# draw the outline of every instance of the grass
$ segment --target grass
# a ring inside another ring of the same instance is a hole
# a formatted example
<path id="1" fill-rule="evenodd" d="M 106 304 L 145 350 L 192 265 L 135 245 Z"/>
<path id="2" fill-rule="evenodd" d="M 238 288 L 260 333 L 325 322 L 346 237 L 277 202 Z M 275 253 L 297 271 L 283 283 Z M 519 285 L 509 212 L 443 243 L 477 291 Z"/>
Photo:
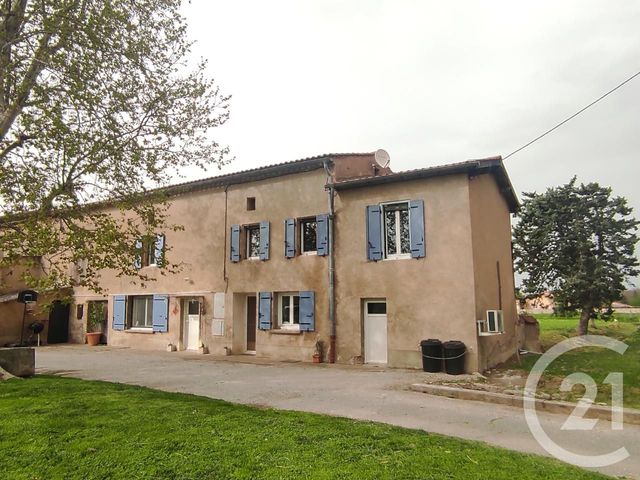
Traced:
<path id="1" fill-rule="evenodd" d="M 139 387 L 55 377 L 36 377 L 28 380 L 11 380 L 0 384 L 0 470 L 3 480 L 22 479 L 267 479 L 307 478 L 312 479 L 350 478 L 511 479 L 592 479 L 605 477 L 569 466 L 548 458 L 526 455 L 481 444 L 387 425 L 304 413 L 281 411 L 238 405 L 196 396 L 156 391 Z"/>
<path id="2" fill-rule="evenodd" d="M 590 326 L 589 333 L 595 335 L 602 335 L 618 339 L 630 346 L 623 356 L 609 350 L 600 348 L 582 348 L 566 353 L 554 361 L 547 369 L 538 390 L 552 394 L 559 394 L 559 386 L 564 377 L 573 372 L 584 372 L 591 376 L 598 385 L 598 394 L 595 401 L 607 404 L 611 404 L 611 388 L 609 384 L 603 384 L 603 380 L 611 372 L 622 372 L 624 381 L 623 396 L 625 407 L 640 408 L 640 316 L 631 314 L 617 314 L 614 321 L 596 320 L 596 329 Z M 548 314 L 539 314 L 535 317 L 539 320 L 541 330 L 540 339 L 544 350 L 567 338 L 577 335 L 578 317 L 558 317 Z M 537 356 L 527 356 L 520 367 L 527 371 L 531 370 L 538 358 Z M 580 399 L 584 391 L 583 387 L 577 385 L 566 399 L 573 401 Z"/>

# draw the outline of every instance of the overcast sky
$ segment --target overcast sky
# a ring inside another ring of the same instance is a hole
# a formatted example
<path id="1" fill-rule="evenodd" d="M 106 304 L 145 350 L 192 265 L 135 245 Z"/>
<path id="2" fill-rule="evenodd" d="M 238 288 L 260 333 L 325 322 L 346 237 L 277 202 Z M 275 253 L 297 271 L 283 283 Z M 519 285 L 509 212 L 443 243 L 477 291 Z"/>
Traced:
<path id="1" fill-rule="evenodd" d="M 183 9 L 190 26 L 190 37 L 198 41 L 193 54 L 209 58 L 209 71 L 224 92 L 232 95 L 230 121 L 216 132 L 216 138 L 229 145 L 236 160 L 223 171 L 234 171 L 326 153 L 388 150 L 393 171 L 397 171 L 510 153 L 640 70 L 640 1 L 374 1 L 297 0 L 243 1 L 194 0 Z M 640 76 L 554 133 L 505 161 L 516 192 L 540 190 L 566 182 L 573 176 L 611 186 L 616 194 L 627 197 L 640 218 Z M 206 176 L 201 171 L 189 178 Z"/>

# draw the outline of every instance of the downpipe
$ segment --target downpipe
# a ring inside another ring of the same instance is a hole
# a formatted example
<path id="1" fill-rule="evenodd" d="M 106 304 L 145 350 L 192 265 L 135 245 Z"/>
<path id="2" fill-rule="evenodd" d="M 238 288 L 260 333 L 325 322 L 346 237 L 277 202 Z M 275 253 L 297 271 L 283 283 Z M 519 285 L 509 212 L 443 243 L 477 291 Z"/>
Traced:
<path id="1" fill-rule="evenodd" d="M 328 246 L 329 250 L 328 269 L 328 289 L 329 303 L 330 337 L 329 353 L 328 357 L 329 363 L 336 363 L 336 329 L 335 302 L 335 269 L 334 246 L 334 218 L 335 214 L 334 201 L 335 192 L 330 173 L 328 161 L 324 161 L 323 165 L 327 176 L 327 182 L 325 188 L 328 193 L 329 221 L 328 222 Z"/>

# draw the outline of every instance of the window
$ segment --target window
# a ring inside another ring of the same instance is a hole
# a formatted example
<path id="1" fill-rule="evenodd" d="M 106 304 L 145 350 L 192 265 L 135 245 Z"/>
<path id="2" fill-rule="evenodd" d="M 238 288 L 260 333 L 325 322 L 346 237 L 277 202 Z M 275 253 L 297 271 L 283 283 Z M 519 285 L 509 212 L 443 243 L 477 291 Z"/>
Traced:
<path id="1" fill-rule="evenodd" d="M 135 267 L 140 268 L 150 266 L 158 266 L 162 264 L 164 258 L 165 244 L 165 235 L 157 235 L 157 236 L 136 241 L 136 248 Z"/>
<path id="2" fill-rule="evenodd" d="M 260 254 L 260 228 L 258 225 L 246 226 L 247 258 L 259 258 Z"/>
<path id="3" fill-rule="evenodd" d="M 256 201 L 255 197 L 247 197 L 246 200 L 246 210 L 248 211 L 252 211 L 256 209 Z"/>
<path id="4" fill-rule="evenodd" d="M 309 253 L 317 251 L 317 220 L 314 218 L 310 219 L 304 219 L 300 221 L 300 237 L 301 253 Z"/>
<path id="5" fill-rule="evenodd" d="M 385 258 L 391 258 L 410 257 L 411 252 L 410 247 L 409 208 L 408 202 L 401 202 L 403 203 L 386 204 L 382 206 L 383 213 L 384 231 Z"/>
<path id="6" fill-rule="evenodd" d="M 373 302 L 369 301 L 368 303 L 367 301 L 367 314 L 372 315 L 383 315 L 387 313 L 386 308 L 387 307 L 386 302 Z"/>
<path id="7" fill-rule="evenodd" d="M 280 327 L 295 327 L 299 325 L 300 321 L 299 309 L 300 297 L 298 293 L 285 293 L 279 295 L 279 311 L 278 318 Z"/>
<path id="8" fill-rule="evenodd" d="M 153 296 L 131 296 L 130 309 L 130 328 L 152 328 L 153 306 Z"/>

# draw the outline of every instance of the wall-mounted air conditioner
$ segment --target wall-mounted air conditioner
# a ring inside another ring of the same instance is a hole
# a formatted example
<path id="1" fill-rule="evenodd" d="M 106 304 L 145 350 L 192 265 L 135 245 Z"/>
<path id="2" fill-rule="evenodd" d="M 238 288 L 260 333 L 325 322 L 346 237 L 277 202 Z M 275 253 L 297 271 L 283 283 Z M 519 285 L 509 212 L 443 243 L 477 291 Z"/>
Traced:
<path id="1" fill-rule="evenodd" d="M 484 336 L 500 334 L 504 333 L 503 310 L 486 310 L 486 319 L 480 320 L 477 321 L 478 325 L 478 333 L 480 336 Z"/>

